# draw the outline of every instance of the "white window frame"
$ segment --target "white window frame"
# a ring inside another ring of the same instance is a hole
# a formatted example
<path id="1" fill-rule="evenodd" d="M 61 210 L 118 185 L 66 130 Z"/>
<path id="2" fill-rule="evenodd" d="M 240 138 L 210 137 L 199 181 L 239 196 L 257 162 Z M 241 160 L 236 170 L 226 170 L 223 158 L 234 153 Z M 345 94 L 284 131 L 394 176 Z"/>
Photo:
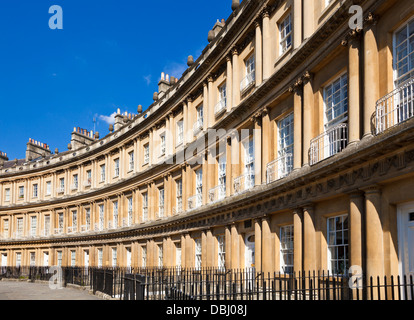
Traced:
<path id="1" fill-rule="evenodd" d="M 149 163 L 149 157 L 150 159 L 149 150 L 149 144 L 145 144 L 147 145 L 144 145 L 144 165 L 150 164 Z"/>
<path id="2" fill-rule="evenodd" d="M 8 202 L 10 201 L 10 197 L 11 193 L 10 190 L 11 190 L 10 188 L 6 188 L 5 191 L 5 201 Z"/>
<path id="3" fill-rule="evenodd" d="M 226 156 L 225 154 L 221 156 L 220 156 L 218 160 L 218 184 L 219 188 L 218 193 L 218 199 L 224 199 L 226 195 L 226 178 L 227 180 L 226 174 L 226 170 L 227 162 Z"/>
<path id="4" fill-rule="evenodd" d="M 284 20 L 280 22 L 279 27 L 279 32 L 280 40 L 279 45 L 280 55 L 282 55 L 290 49 L 292 45 L 293 41 L 292 19 L 292 17 L 291 13 L 289 13 Z"/>
<path id="5" fill-rule="evenodd" d="M 184 124 L 183 120 L 177 122 L 177 143 L 176 141 L 177 146 L 181 145 L 183 143 L 184 139 Z"/>
<path id="6" fill-rule="evenodd" d="M 31 216 L 30 219 L 30 236 L 36 236 L 37 230 L 37 216 Z"/>
<path id="7" fill-rule="evenodd" d="M 102 248 L 98 248 L 98 268 L 102 268 L 103 264 L 103 250 Z"/>
<path id="8" fill-rule="evenodd" d="M 340 275 L 347 272 L 349 267 L 349 232 L 349 218 L 348 214 L 346 214 L 327 218 L 327 258 L 328 268 L 329 272 L 335 275 Z M 348 227 L 337 230 L 335 220 L 337 219 L 341 219 L 343 227 L 343 222 L 346 218 Z M 332 239 L 333 234 L 338 234 L 336 233 L 341 232 L 341 237 L 344 243 L 338 244 L 337 242 L 337 238 Z M 339 259 L 338 254 L 340 247 L 343 247 L 345 254 L 344 259 Z M 344 264 L 343 272 L 335 272 L 339 270 L 339 264 L 341 260 Z M 336 266 L 336 270 L 333 271 L 332 264 L 335 260 Z M 330 227 L 331 221 L 333 221 L 334 231 Z M 334 249 L 336 257 L 332 255 L 331 249 Z M 348 234 L 345 238 L 345 231 Z M 347 239 L 347 243 L 345 243 L 344 239 Z"/>
<path id="9" fill-rule="evenodd" d="M 112 267 L 115 268 L 117 267 L 117 248 L 112 248 Z"/>
<path id="10" fill-rule="evenodd" d="M 290 274 L 293 273 L 294 261 L 294 225 L 288 225 L 280 227 L 280 269 L 282 273 Z M 291 261 L 291 263 L 288 262 Z"/>
<path id="11" fill-rule="evenodd" d="M 410 66 L 410 56 L 414 54 L 414 49 L 409 53 L 410 43 L 410 39 L 414 42 L 414 33 L 409 37 L 409 28 L 410 24 L 414 24 L 414 18 L 412 18 L 402 26 L 395 31 L 393 35 L 393 59 L 394 81 L 394 89 L 400 86 L 408 80 L 414 78 L 414 64 L 410 67 L 413 67 L 407 72 L 401 75 L 399 75 L 398 65 L 403 59 L 407 59 L 408 70 Z M 401 60 L 397 61 L 398 53 L 397 49 L 405 43 L 406 45 L 407 54 Z M 405 40 L 401 44 L 397 46 L 397 35 L 404 31 L 405 28 L 407 38 L 406 36 Z"/>
<path id="12" fill-rule="evenodd" d="M 38 184 L 36 183 L 37 184 L 33 184 L 33 198 L 38 198 Z"/>
<path id="13" fill-rule="evenodd" d="M 141 251 L 142 267 L 145 268 L 146 268 L 147 264 L 147 247 L 145 246 L 143 246 Z"/>
<path id="14" fill-rule="evenodd" d="M 106 165 L 104 164 L 100 166 L 101 175 L 100 176 L 100 181 L 101 183 L 106 181 Z"/>
<path id="15" fill-rule="evenodd" d="M 128 153 L 129 159 L 129 171 L 133 171 L 135 166 L 134 156 L 135 157 L 134 151 L 132 151 Z"/>
<path id="16" fill-rule="evenodd" d="M 118 217 L 119 209 L 119 205 L 118 201 L 114 201 L 113 204 L 113 227 L 116 228 L 118 227 Z"/>
<path id="17" fill-rule="evenodd" d="M 182 189 L 182 179 L 177 179 L 176 182 L 176 201 L 177 213 L 181 212 L 183 208 L 183 204 Z"/>
<path id="18" fill-rule="evenodd" d="M 115 159 L 114 160 L 114 178 L 118 178 L 120 175 L 120 162 L 119 158 Z"/>
<path id="19" fill-rule="evenodd" d="M 217 236 L 218 252 L 218 268 L 223 269 L 225 269 L 225 256 L 226 252 L 225 241 L 225 236 L 223 235 L 219 235 Z"/>
<path id="20" fill-rule="evenodd" d="M 148 220 L 148 192 L 144 192 L 142 195 L 142 221 L 144 222 Z"/>
<path id="21" fill-rule="evenodd" d="M 324 126 L 326 131 L 335 126 L 348 120 L 349 105 L 348 96 L 348 75 L 346 71 L 329 83 L 323 88 L 323 94 L 324 116 Z M 340 100 L 337 104 L 333 104 L 333 99 L 334 95 L 339 92 L 340 96 Z M 335 117 L 334 111 L 339 105 L 344 111 Z M 339 83 L 339 90 L 335 90 L 335 86 Z M 332 118 L 330 121 L 327 115 L 331 113 Z M 332 92 L 329 95 L 329 90 Z M 332 105 L 328 106 L 328 103 Z"/>
<path id="22" fill-rule="evenodd" d="M 164 156 L 166 153 L 166 137 L 165 133 L 164 133 L 160 135 L 160 157 Z"/>
<path id="23" fill-rule="evenodd" d="M 19 200 L 20 200 L 24 199 L 24 186 L 19 186 Z"/>
<path id="24" fill-rule="evenodd" d="M 50 196 L 52 193 L 51 188 L 52 190 L 51 186 L 52 187 L 51 181 L 47 181 L 46 184 L 46 196 Z"/>
<path id="25" fill-rule="evenodd" d="M 165 189 L 163 188 L 159 188 L 158 193 L 159 191 L 159 218 L 160 218 L 164 217 L 164 213 L 165 199 Z"/>
<path id="26" fill-rule="evenodd" d="M 203 171 L 201 167 L 200 169 L 196 170 L 196 207 L 198 207 L 202 205 L 203 186 Z"/>
<path id="27" fill-rule="evenodd" d="M 198 238 L 194 240 L 195 244 L 195 269 L 201 269 L 202 263 L 202 245 L 201 238 Z"/>

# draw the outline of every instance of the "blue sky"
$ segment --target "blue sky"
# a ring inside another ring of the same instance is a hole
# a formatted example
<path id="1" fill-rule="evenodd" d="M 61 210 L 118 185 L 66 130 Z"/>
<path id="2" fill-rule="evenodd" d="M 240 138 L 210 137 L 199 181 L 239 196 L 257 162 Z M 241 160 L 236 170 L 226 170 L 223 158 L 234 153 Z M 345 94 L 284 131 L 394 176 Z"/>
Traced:
<path id="1" fill-rule="evenodd" d="M 93 130 L 93 117 L 98 117 L 96 128 L 102 136 L 108 134 L 108 124 L 103 120 L 118 109 L 135 113 L 139 103 L 146 109 L 150 104 L 162 71 L 178 78 L 185 69 L 188 55 L 193 55 L 195 60 L 208 43 L 207 34 L 218 19 L 227 19 L 231 13 L 231 0 L 188 1 L 91 0 L 0 0 L 0 151 L 6 152 L 10 159 L 24 158 L 27 141 L 31 138 L 50 145 L 51 149 L 67 150 L 73 126 Z M 49 7 L 57 4 L 63 8 L 63 30 L 50 30 L 49 25 Z"/>

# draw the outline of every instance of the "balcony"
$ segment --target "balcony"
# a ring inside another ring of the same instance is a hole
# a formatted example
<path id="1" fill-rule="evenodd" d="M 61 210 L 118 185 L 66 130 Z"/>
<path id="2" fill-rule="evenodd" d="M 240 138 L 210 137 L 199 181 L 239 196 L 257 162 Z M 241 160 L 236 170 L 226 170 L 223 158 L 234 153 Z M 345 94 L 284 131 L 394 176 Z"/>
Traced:
<path id="1" fill-rule="evenodd" d="M 63 234 L 63 228 L 55 228 L 54 231 L 54 235 L 59 235 Z"/>
<path id="2" fill-rule="evenodd" d="M 241 81 L 240 86 L 240 92 L 242 92 L 242 93 L 250 88 L 254 85 L 255 81 L 255 74 L 256 73 L 252 72 L 248 74 L 247 74 L 245 78 Z"/>
<path id="3" fill-rule="evenodd" d="M 216 104 L 215 109 L 215 116 L 217 116 L 225 112 L 227 107 L 227 103 L 226 99 L 222 99 Z"/>
<path id="4" fill-rule="evenodd" d="M 343 123 L 329 129 L 325 132 L 311 141 L 309 156 L 310 156 L 310 166 L 315 164 L 331 157 L 345 149 L 348 143 L 348 125 Z"/>
<path id="5" fill-rule="evenodd" d="M 375 116 L 376 132 L 377 135 L 392 127 L 393 127 L 413 117 L 414 113 L 414 79 L 410 79 L 390 93 L 379 100 L 376 105 L 376 112 Z"/>
<path id="6" fill-rule="evenodd" d="M 255 177 L 254 173 L 246 173 L 234 179 L 234 193 L 237 194 L 241 193 L 250 189 L 254 187 L 255 181 Z"/>
<path id="7" fill-rule="evenodd" d="M 24 234 L 23 231 L 18 231 L 14 233 L 14 239 L 20 239 L 24 238 Z"/>
<path id="8" fill-rule="evenodd" d="M 193 129 L 193 135 L 195 136 L 203 130 L 203 118 L 199 118 L 194 124 Z"/>
<path id="9" fill-rule="evenodd" d="M 77 227 L 75 224 L 74 226 L 68 227 L 67 232 L 68 234 L 72 234 L 77 232 Z"/>
<path id="10" fill-rule="evenodd" d="M 182 203 L 180 204 L 175 207 L 173 207 L 173 215 L 177 215 L 183 213 L 183 210 Z"/>
<path id="11" fill-rule="evenodd" d="M 87 179 L 84 183 L 84 187 L 91 187 L 92 183 L 92 179 Z"/>
<path id="12" fill-rule="evenodd" d="M 104 222 L 102 221 L 98 222 L 100 223 L 95 223 L 94 226 L 94 230 L 97 231 L 103 231 L 104 229 Z"/>
<path id="13" fill-rule="evenodd" d="M 86 232 L 90 231 L 90 225 L 89 223 L 85 225 L 81 225 L 80 230 L 82 232 Z"/>
<path id="14" fill-rule="evenodd" d="M 57 189 L 57 193 L 60 194 L 64 194 L 65 192 L 65 188 L 64 187 L 60 187 Z"/>
<path id="15" fill-rule="evenodd" d="M 108 229 L 117 229 L 118 227 L 118 221 L 116 220 L 112 220 L 114 221 L 109 221 L 108 224 Z"/>
<path id="16" fill-rule="evenodd" d="M 210 204 L 211 203 L 218 202 L 218 201 L 223 200 L 226 196 L 226 186 L 224 185 L 219 185 L 214 188 L 210 189 L 208 195 Z"/>
<path id="17" fill-rule="evenodd" d="M 51 235 L 50 230 L 48 227 L 47 229 L 43 229 L 41 232 L 41 236 L 43 237 L 47 237 Z"/>
<path id="18" fill-rule="evenodd" d="M 289 153 L 290 154 L 286 154 L 271 162 L 267 165 L 267 184 L 276 181 L 285 177 L 292 171 L 293 167 L 293 155 Z"/>
<path id="19" fill-rule="evenodd" d="M 157 214 L 157 218 L 163 218 L 164 216 L 164 206 L 162 205 L 163 206 L 159 206 L 159 209 Z"/>
<path id="20" fill-rule="evenodd" d="M 72 184 L 71 187 L 71 191 L 77 191 L 78 189 L 78 184 Z"/>
<path id="21" fill-rule="evenodd" d="M 202 194 L 198 194 L 194 196 L 193 196 L 188 199 L 188 209 L 191 210 L 201 207 L 203 200 Z"/>

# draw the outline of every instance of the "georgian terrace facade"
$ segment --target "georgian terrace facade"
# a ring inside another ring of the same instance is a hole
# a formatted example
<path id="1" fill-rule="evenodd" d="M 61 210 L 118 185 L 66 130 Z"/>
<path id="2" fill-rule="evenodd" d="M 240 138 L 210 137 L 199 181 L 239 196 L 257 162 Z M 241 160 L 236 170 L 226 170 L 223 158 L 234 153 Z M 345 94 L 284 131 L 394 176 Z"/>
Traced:
<path id="1" fill-rule="evenodd" d="M 267 272 L 289 272 L 304 270 L 329 270 L 334 273 L 344 273 L 351 266 L 361 266 L 367 275 L 392 275 L 412 273 L 414 269 L 413 229 L 414 219 L 414 142 L 412 86 L 413 52 L 414 9 L 409 1 L 302 1 L 245 1 L 240 4 L 233 2 L 233 14 L 225 21 L 218 22 L 208 36 L 209 44 L 196 61 L 189 60 L 189 67 L 180 80 L 162 76 L 153 104 L 143 114 L 125 115 L 118 112 L 113 130 L 105 137 L 75 128 L 68 151 L 51 153 L 48 146 L 30 139 L 25 159 L 9 161 L 3 153 L 0 168 L 0 262 L 2 266 L 33 265 L 148 267 L 187 267 L 254 268 Z M 350 5 L 359 4 L 365 13 L 363 30 L 351 30 L 348 25 Z M 224 133 L 212 141 L 205 138 L 210 129 Z"/>

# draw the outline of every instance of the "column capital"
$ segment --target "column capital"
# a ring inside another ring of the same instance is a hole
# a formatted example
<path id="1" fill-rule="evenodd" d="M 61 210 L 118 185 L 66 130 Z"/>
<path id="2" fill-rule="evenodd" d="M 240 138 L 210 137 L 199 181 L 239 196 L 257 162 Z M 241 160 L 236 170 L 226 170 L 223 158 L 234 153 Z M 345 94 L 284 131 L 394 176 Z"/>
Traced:
<path id="1" fill-rule="evenodd" d="M 350 198 L 351 199 L 362 198 L 364 196 L 364 192 L 358 189 L 354 190 L 352 190 L 348 192 L 346 192 Z"/>
<path id="2" fill-rule="evenodd" d="M 189 96 L 185 99 L 187 104 L 190 103 L 194 102 L 193 101 L 193 97 L 191 96 Z"/>
<path id="3" fill-rule="evenodd" d="M 207 82 L 210 83 L 214 81 L 214 78 L 212 74 L 209 74 L 207 77 Z"/>
<path id="4" fill-rule="evenodd" d="M 238 54 L 238 49 L 235 45 L 233 48 L 232 46 L 231 52 L 232 56 L 238 55 L 239 53 Z"/>
<path id="5" fill-rule="evenodd" d="M 303 208 L 301 207 L 295 207 L 291 209 L 293 213 L 293 214 L 297 214 L 299 215 L 303 214 Z"/>
<path id="6" fill-rule="evenodd" d="M 270 16 L 270 9 L 269 7 L 265 7 L 261 12 L 260 14 L 263 20 L 265 18 L 269 18 Z"/>
<path id="7" fill-rule="evenodd" d="M 364 22 L 367 27 L 368 25 L 368 29 L 369 28 L 376 25 L 378 21 L 379 17 L 372 12 L 369 12 L 367 16 L 364 18 Z"/>
<path id="8" fill-rule="evenodd" d="M 313 213 L 314 209 L 314 204 L 312 203 L 308 203 L 302 206 L 303 212 L 308 212 Z"/>
<path id="9" fill-rule="evenodd" d="M 310 82 L 310 80 L 311 82 L 313 78 L 313 74 L 309 71 L 306 71 L 302 76 L 303 85 L 304 84 L 306 84 Z"/>
<path id="10" fill-rule="evenodd" d="M 231 54 L 228 54 L 225 56 L 226 62 L 232 62 L 232 58 Z"/>
<path id="11" fill-rule="evenodd" d="M 365 192 L 365 195 L 377 194 L 381 194 L 381 187 L 378 185 L 372 185 L 367 187 L 361 188 L 361 190 Z"/>

